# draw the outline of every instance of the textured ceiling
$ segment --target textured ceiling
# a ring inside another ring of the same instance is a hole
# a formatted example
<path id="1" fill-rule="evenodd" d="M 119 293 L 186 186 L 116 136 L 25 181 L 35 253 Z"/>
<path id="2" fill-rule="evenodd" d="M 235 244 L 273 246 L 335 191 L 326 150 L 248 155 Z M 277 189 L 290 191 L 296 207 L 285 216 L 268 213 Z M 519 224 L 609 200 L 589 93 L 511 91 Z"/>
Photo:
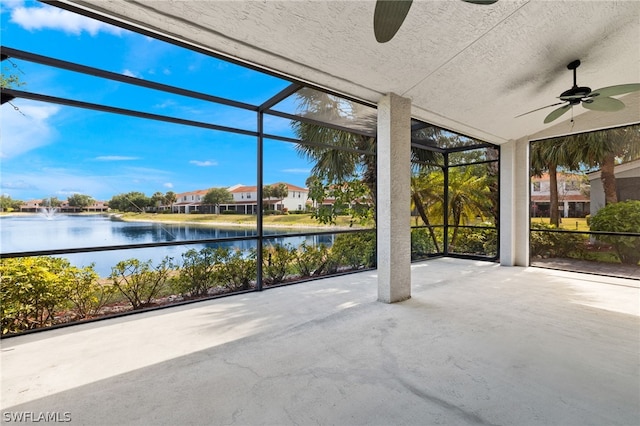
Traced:
<path id="1" fill-rule="evenodd" d="M 618 112 L 590 112 L 580 106 L 573 108 L 574 122 L 570 112 L 551 124 L 543 125 L 543 120 L 553 107 L 516 118 L 520 114 L 558 101 L 557 96 L 572 86 L 572 74 L 565 66 L 576 58 L 583 62 L 578 71 L 578 85 L 596 88 L 627 83 L 640 83 L 640 1 L 519 1 L 501 0 L 491 6 L 479 6 L 456 0 L 415 0 L 406 20 L 394 38 L 389 43 L 377 44 L 372 27 L 375 1 L 214 1 L 64 0 L 67 4 L 287 76 L 373 103 L 386 93 L 393 92 L 412 99 L 414 117 L 474 137 L 498 144 L 525 137 L 537 138 L 640 122 L 640 91 L 619 97 L 628 107 Z"/>

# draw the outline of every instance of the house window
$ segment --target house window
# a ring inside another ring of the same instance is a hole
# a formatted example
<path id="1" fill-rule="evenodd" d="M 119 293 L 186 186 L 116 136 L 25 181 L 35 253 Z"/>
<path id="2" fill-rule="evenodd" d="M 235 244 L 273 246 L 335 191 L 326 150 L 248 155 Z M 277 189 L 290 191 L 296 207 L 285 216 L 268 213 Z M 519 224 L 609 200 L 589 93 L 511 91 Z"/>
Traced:
<path id="1" fill-rule="evenodd" d="M 247 194 L 247 199 L 251 199 L 251 194 Z"/>
<path id="2" fill-rule="evenodd" d="M 579 189 L 579 185 L 578 181 L 572 180 L 573 181 L 569 181 L 565 182 L 565 189 L 568 191 L 578 191 Z"/>
<path id="3" fill-rule="evenodd" d="M 536 192 L 540 192 L 540 182 L 533 182 L 533 191 Z"/>

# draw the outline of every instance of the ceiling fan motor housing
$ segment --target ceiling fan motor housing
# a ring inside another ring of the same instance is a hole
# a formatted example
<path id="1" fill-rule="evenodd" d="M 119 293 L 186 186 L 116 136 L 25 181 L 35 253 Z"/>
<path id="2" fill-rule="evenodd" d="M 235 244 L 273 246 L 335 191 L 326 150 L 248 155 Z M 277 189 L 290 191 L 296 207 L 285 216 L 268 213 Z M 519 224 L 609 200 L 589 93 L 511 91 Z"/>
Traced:
<path id="1" fill-rule="evenodd" d="M 559 97 L 561 100 L 569 102 L 573 105 L 579 104 L 582 99 L 586 97 L 591 93 L 591 89 L 588 87 L 581 87 L 575 86 L 570 89 L 562 93 Z"/>

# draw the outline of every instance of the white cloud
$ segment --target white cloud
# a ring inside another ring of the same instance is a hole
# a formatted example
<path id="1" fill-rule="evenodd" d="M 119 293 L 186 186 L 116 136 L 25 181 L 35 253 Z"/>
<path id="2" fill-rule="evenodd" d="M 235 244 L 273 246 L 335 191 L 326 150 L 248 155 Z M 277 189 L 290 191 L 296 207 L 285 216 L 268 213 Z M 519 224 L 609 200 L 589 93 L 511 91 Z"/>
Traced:
<path id="1" fill-rule="evenodd" d="M 127 161 L 138 160 L 139 158 L 140 157 L 123 156 L 112 155 L 108 156 L 99 156 L 94 158 L 94 160 L 99 161 Z"/>
<path id="2" fill-rule="evenodd" d="M 59 107 L 54 105 L 43 105 L 39 103 L 33 103 L 28 101 L 20 100 L 12 102 L 19 110 L 13 110 L 13 105 L 6 103 L 2 108 L 2 112 L 0 115 L 0 126 L 2 130 L 2 136 L 0 144 L 0 158 L 5 159 L 15 157 L 19 155 L 50 143 L 57 137 L 57 133 L 48 121 L 59 111 Z"/>
<path id="3" fill-rule="evenodd" d="M 11 13 L 11 21 L 30 31 L 36 30 L 47 29 L 61 30 L 67 33 L 77 35 L 85 31 L 94 36 L 99 32 L 105 32 L 117 35 L 123 34 L 123 30 L 117 27 L 80 15 L 61 9 L 46 5 L 38 7 L 31 7 L 19 6 L 14 8 Z"/>
<path id="4" fill-rule="evenodd" d="M 37 189 L 33 184 L 21 179 L 18 179 L 20 180 L 9 182 L 7 182 L 3 180 L 0 184 L 3 189 L 11 189 L 22 190 Z"/>
<path id="5" fill-rule="evenodd" d="M 169 182 L 167 182 L 163 184 L 163 186 L 170 189 L 174 187 L 173 183 Z"/>
<path id="6" fill-rule="evenodd" d="M 189 163 L 201 167 L 205 167 L 216 166 L 219 164 L 215 161 L 209 160 L 203 161 L 195 160 L 191 160 Z"/>

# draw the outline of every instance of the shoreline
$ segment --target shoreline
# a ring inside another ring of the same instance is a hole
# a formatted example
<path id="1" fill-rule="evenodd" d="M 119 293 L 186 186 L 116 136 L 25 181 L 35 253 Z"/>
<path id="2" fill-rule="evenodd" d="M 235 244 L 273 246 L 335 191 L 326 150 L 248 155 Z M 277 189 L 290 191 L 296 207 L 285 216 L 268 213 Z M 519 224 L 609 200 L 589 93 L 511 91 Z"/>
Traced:
<path id="1" fill-rule="evenodd" d="M 216 221 L 186 221 L 164 220 L 155 220 L 148 218 L 137 219 L 135 218 L 124 218 L 117 214 L 110 214 L 109 217 L 113 220 L 117 220 L 125 222 L 154 223 L 174 224 L 195 225 L 211 227 L 238 228 L 257 228 L 257 223 L 220 222 Z M 319 225 L 304 224 L 306 225 L 285 224 L 263 223 L 263 228 L 284 229 L 307 229 L 338 230 L 361 229 L 368 229 L 363 227 L 358 226 L 348 227 L 350 226 L 327 225 L 317 224 Z"/>
<path id="2" fill-rule="evenodd" d="M 81 213 L 57 213 L 57 215 L 66 216 L 103 216 L 113 221 L 144 223 L 155 223 L 177 225 L 182 224 L 192 226 L 214 227 L 225 228 L 251 228 L 256 229 L 257 225 L 256 221 L 239 222 L 224 220 L 215 220 L 219 218 L 213 218 L 205 220 L 175 220 L 164 218 L 162 214 L 149 214 L 145 217 L 132 217 L 122 213 L 94 212 L 83 212 Z M 283 223 L 263 222 L 263 229 L 282 229 L 326 231 L 337 230 L 356 230 L 375 229 L 357 224 L 352 226 L 346 225 L 331 225 L 307 223 L 302 224 L 298 223 Z M 34 217 L 42 214 L 35 212 L 0 212 L 0 218 L 23 217 Z"/>

